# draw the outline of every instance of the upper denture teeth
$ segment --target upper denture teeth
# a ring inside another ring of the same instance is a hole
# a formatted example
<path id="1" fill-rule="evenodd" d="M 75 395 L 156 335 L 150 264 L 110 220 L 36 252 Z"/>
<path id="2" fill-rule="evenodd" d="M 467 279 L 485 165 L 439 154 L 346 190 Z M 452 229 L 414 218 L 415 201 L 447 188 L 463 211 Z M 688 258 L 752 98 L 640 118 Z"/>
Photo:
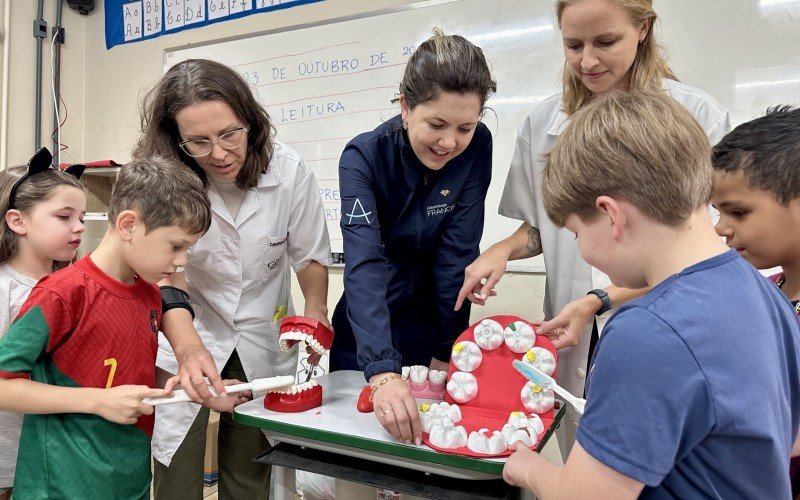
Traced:
<path id="1" fill-rule="evenodd" d="M 428 377 L 428 367 L 421 365 L 415 365 L 410 367 L 409 377 L 413 383 L 420 384 L 424 383 Z"/>
<path id="2" fill-rule="evenodd" d="M 401 375 L 403 380 L 407 380 L 409 377 L 410 367 L 408 366 L 403 366 L 401 371 Z"/>

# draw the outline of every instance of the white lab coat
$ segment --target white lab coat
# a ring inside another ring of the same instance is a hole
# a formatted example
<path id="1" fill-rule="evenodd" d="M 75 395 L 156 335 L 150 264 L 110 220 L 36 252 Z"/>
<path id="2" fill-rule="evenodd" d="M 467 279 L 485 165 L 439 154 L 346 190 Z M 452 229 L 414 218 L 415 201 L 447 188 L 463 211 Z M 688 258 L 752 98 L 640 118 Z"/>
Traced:
<path id="1" fill-rule="evenodd" d="M 545 318 L 551 319 L 568 303 L 585 295 L 590 290 L 611 285 L 610 280 L 605 274 L 586 263 L 580 256 L 575 238 L 568 230 L 557 228 L 547 216 L 541 198 L 541 176 L 544 166 L 543 155 L 548 152 L 567 125 L 569 118 L 562 110 L 561 92 L 543 101 L 532 111 L 518 131 L 516 147 L 499 207 L 499 214 L 524 221 L 539 229 L 547 274 L 544 308 Z M 703 91 L 673 80 L 664 80 L 664 87 L 670 96 L 690 111 L 706 133 L 713 146 L 731 129 L 728 112 L 715 99 Z M 592 325 L 590 323 L 585 329 L 577 346 L 561 349 L 559 353 L 558 383 L 577 396 L 583 395 Z M 568 414 L 559 429 L 559 442 L 565 459 L 573 444 L 579 417 L 569 405 Z M 613 310 L 597 318 L 598 331 L 601 331 Z"/>
<path id="2" fill-rule="evenodd" d="M 280 352 L 278 338 L 280 322 L 274 319 L 279 307 L 288 315 L 294 314 L 291 298 L 290 266 L 297 273 L 313 260 L 325 265 L 331 264 L 330 243 L 319 189 L 313 173 L 294 150 L 278 141 L 267 172 L 260 177 L 257 187 L 247 191 L 234 221 L 220 195 L 212 183 L 208 191 L 212 212 L 212 222 L 209 230 L 189 252 L 188 262 L 184 271 L 195 314 L 194 326 L 216 362 L 217 369 L 221 370 L 235 348 L 249 380 L 277 375 L 295 374 L 298 351 Z M 152 445 L 153 456 L 167 467 L 201 407 L 193 402 L 158 406 Z M 159 341 L 158 366 L 172 373 L 177 373 L 177 363 L 171 347 L 161 334 Z"/>

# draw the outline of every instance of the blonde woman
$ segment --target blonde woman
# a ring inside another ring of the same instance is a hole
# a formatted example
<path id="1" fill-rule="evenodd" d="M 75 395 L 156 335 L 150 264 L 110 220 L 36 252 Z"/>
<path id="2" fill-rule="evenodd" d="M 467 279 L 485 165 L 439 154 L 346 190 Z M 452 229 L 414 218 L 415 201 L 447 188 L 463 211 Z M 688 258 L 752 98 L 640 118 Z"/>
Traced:
<path id="1" fill-rule="evenodd" d="M 546 99 L 531 112 L 519 130 L 516 148 L 499 208 L 501 215 L 524 221 L 516 232 L 488 249 L 466 269 L 464 282 L 455 308 L 460 308 L 465 298 L 481 305 L 504 273 L 508 261 L 543 254 L 548 275 L 544 305 L 545 321 L 540 333 L 548 334 L 558 348 L 565 348 L 560 354 L 559 383 L 575 394 L 583 394 L 590 342 L 598 336 L 585 333 L 600 332 L 612 309 L 642 294 L 646 290 L 630 290 L 611 286 L 608 277 L 582 260 L 573 234 L 552 224 L 542 206 L 540 184 L 544 158 L 568 123 L 572 115 L 596 96 L 614 89 L 626 90 L 657 86 L 690 111 L 713 145 L 730 130 L 729 115 L 719 103 L 703 91 L 680 82 L 665 61 L 654 33 L 657 17 L 650 0 L 558 0 L 554 6 L 562 36 L 565 61 L 562 91 Z M 570 451 L 579 416 L 570 408 L 565 424 L 559 428 L 559 441 L 565 458 Z"/>

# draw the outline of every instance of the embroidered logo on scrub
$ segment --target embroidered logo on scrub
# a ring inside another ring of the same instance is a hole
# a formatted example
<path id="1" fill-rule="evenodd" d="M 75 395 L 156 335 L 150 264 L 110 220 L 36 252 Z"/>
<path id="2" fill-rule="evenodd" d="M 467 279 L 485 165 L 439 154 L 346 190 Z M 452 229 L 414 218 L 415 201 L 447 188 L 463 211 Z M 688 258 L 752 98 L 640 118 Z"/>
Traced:
<path id="1" fill-rule="evenodd" d="M 433 205 L 426 207 L 427 216 L 429 217 L 433 216 L 437 216 L 446 214 L 454 210 L 455 204 L 448 205 L 444 203 L 442 204 Z"/>
<path id="2" fill-rule="evenodd" d="M 372 215 L 373 211 L 366 211 L 361 202 L 360 199 L 356 198 L 350 213 L 346 213 L 345 215 L 348 219 L 347 225 L 352 225 L 355 218 L 357 223 L 362 223 L 371 224 L 370 216 Z"/>
<path id="3" fill-rule="evenodd" d="M 286 243 L 287 239 L 288 238 L 284 238 L 284 239 L 277 242 L 270 242 L 269 245 L 271 247 L 275 247 L 280 246 Z"/>
<path id="4" fill-rule="evenodd" d="M 273 316 L 273 322 L 277 322 L 283 319 L 287 314 L 287 308 L 286 306 L 281 304 L 276 309 Z"/>
<path id="5" fill-rule="evenodd" d="M 440 191 L 440 193 L 443 197 L 447 197 L 450 193 L 450 190 L 446 189 L 444 189 Z"/>

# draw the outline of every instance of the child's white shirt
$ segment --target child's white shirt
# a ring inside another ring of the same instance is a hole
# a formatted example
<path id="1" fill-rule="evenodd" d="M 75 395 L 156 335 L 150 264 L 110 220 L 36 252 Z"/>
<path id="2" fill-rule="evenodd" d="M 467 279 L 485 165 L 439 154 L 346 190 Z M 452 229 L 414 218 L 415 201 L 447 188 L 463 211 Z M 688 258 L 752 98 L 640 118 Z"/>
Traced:
<path id="1" fill-rule="evenodd" d="M 21 307 L 28 297 L 37 280 L 23 275 L 6 263 L 0 266 L 0 339 L 6 334 L 12 322 L 16 317 Z M 11 412 L 0 411 L 0 490 L 13 486 L 14 475 L 16 467 L 17 453 L 23 415 Z"/>

